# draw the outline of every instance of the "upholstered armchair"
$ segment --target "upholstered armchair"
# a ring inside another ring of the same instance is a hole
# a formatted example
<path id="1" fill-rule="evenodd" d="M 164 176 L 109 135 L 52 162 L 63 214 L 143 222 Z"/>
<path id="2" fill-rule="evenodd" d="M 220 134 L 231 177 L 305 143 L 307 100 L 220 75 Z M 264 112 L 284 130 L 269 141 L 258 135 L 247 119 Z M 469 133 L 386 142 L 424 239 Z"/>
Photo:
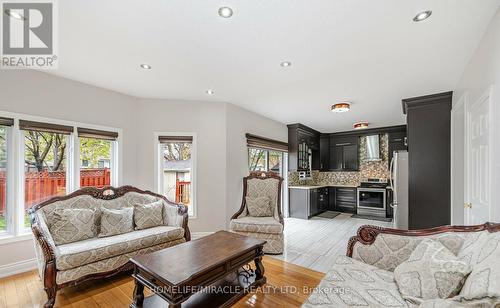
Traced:
<path id="1" fill-rule="evenodd" d="M 270 172 L 255 172 L 243 178 L 243 194 L 241 207 L 232 217 L 230 223 L 230 231 L 254 238 L 263 239 L 267 241 L 264 247 L 264 253 L 271 254 L 279 254 L 283 253 L 284 239 L 283 233 L 284 225 L 283 217 L 281 211 L 281 188 L 283 179 L 274 173 Z"/>

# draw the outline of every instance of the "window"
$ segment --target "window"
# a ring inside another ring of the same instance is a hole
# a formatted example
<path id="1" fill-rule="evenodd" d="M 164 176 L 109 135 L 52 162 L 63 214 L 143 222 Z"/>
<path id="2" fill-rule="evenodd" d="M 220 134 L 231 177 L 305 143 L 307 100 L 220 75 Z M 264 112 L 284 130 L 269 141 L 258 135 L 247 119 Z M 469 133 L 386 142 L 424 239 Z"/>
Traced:
<path id="1" fill-rule="evenodd" d="M 195 214 L 194 207 L 194 150 L 193 136 L 161 136 L 158 138 L 159 144 L 159 189 L 160 193 L 167 197 L 170 201 L 182 204 L 188 207 L 188 213 L 191 217 Z"/>
<path id="2" fill-rule="evenodd" d="M 7 158 L 8 160 L 9 131 L 9 126 L 13 124 L 11 119 L 0 118 L 0 233 L 5 233 L 8 229 L 8 220 L 7 205 L 7 173 L 8 165 Z"/>
<path id="3" fill-rule="evenodd" d="M 67 173 L 67 147 L 69 134 L 73 131 L 73 127 L 20 120 L 20 127 L 24 135 L 24 226 L 29 228 L 30 224 L 27 212 L 32 206 L 45 201 L 56 196 L 61 196 L 66 194 Z"/>
<path id="4" fill-rule="evenodd" d="M 83 129 L 68 125 L 64 125 L 47 122 L 38 122 L 21 119 L 13 118 L 6 118 L 0 117 L 0 233 L 1 237 L 22 235 L 29 232 L 30 222 L 26 211 L 35 205 L 57 196 L 62 196 L 83 186 L 95 186 L 99 187 L 114 183 L 112 179 L 117 179 L 115 164 L 118 155 L 117 151 L 118 133 Z M 80 179 L 79 166 L 82 173 L 82 185 L 80 185 Z M 78 135 L 74 134 L 77 129 Z"/>
<path id="5" fill-rule="evenodd" d="M 80 187 L 94 187 L 101 188 L 112 184 L 112 165 L 114 148 L 116 143 L 117 133 L 83 128 L 78 128 L 80 161 Z"/>
<path id="6" fill-rule="evenodd" d="M 267 171 L 268 167 L 268 155 L 267 157 L 268 152 L 267 150 L 255 148 L 249 148 L 248 150 L 249 162 L 249 170 L 252 171 Z"/>
<path id="7" fill-rule="evenodd" d="M 283 187 L 288 187 L 288 171 L 287 167 L 288 163 L 288 144 L 286 143 L 266 138 L 249 134 L 246 133 L 248 150 L 248 167 L 250 172 L 260 171 L 273 172 L 279 175 L 284 179 L 283 183 Z M 286 189 L 282 189 L 282 194 L 281 198 L 282 202 L 282 212 L 286 218 L 288 215 L 288 193 Z"/>

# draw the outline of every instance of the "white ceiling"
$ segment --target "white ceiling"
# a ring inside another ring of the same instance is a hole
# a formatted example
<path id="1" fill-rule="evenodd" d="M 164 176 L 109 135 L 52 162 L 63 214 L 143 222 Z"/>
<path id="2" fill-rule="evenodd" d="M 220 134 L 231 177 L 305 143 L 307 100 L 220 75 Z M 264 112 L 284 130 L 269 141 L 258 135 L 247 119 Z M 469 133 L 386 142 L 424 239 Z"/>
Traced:
<path id="1" fill-rule="evenodd" d="M 261 0 L 151 0 L 147 1 L 119 0 L 72 0 L 59 2 L 59 69 L 51 73 L 139 97 L 230 102 L 284 123 L 299 122 L 325 132 L 349 130 L 356 121 L 366 120 L 374 127 L 405 123 L 401 108 L 401 98 L 453 90 L 493 15 L 499 6 L 500 0 Z M 331 104 L 341 100 L 353 101 L 351 112 L 335 115 L 329 111 Z M 231 19 L 223 19 L 216 13 L 220 6 L 231 6 L 235 12 Z M 422 10 L 433 10 L 432 16 L 424 22 L 416 23 L 411 19 Z M 154 69 L 147 71 L 138 67 L 142 63 L 149 63 Z M 292 67 L 281 68 L 281 61 L 292 61 Z M 205 89 L 213 89 L 216 95 L 206 96 Z"/>

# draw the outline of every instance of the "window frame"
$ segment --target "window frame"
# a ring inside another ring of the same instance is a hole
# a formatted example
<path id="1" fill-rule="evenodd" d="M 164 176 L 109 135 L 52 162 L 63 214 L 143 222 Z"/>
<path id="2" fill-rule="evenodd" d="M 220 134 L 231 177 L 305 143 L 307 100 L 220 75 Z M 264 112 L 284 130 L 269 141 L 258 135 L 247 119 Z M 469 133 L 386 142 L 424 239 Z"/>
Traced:
<path id="1" fill-rule="evenodd" d="M 7 157 L 6 172 L 7 177 L 6 178 L 6 207 L 5 209 L 6 213 L 5 217 L 6 223 L 6 229 L 0 232 L 0 238 L 8 235 L 12 233 L 15 226 L 13 222 L 14 222 L 14 211 L 11 210 L 12 206 L 14 206 L 15 202 L 13 197 L 11 197 L 14 190 L 14 183 L 11 176 L 9 180 L 9 175 L 14 171 L 13 167 L 14 161 L 12 158 L 14 153 L 13 140 L 13 136 L 12 132 L 13 130 L 13 126 L 5 126 L 6 130 L 6 145 L 7 149 L 6 153 Z"/>
<path id="2" fill-rule="evenodd" d="M 277 152 L 281 153 L 281 173 L 283 174 L 279 174 L 283 179 L 282 188 L 288 188 L 288 152 L 251 146 L 247 146 L 247 167 L 248 173 L 253 172 L 260 172 L 256 171 L 250 170 L 249 161 L 250 163 L 250 149 L 257 149 L 265 151 L 265 172 L 269 172 L 269 152 Z M 282 209 L 282 213 L 285 218 L 289 217 L 289 202 L 288 189 L 282 189 L 282 194 L 281 198 L 282 202 L 281 205 Z"/>
<path id="3" fill-rule="evenodd" d="M 14 118 L 14 125 L 8 128 L 8 134 L 7 171 L 9 175 L 9 179 L 7 182 L 7 198 L 6 209 L 8 217 L 7 229 L 6 232 L 0 232 L 0 244 L 32 239 L 30 228 L 24 226 L 24 201 L 25 179 L 24 170 L 25 166 L 24 162 L 25 156 L 25 131 L 20 129 L 19 124 L 19 120 L 24 120 L 71 126 L 74 131 L 66 137 L 67 144 L 66 155 L 67 166 L 66 169 L 66 194 L 79 190 L 80 184 L 79 139 L 77 133 L 77 127 L 83 126 L 93 129 L 111 131 L 118 133 L 118 138 L 112 144 L 111 181 L 111 186 L 120 186 L 122 182 L 122 166 L 123 162 L 122 147 L 123 131 L 119 128 L 109 127 L 78 122 L 30 115 L 26 114 L 0 111 L 0 117 Z"/>
<path id="4" fill-rule="evenodd" d="M 192 168 L 190 177 L 191 177 L 190 193 L 192 213 L 189 217 L 190 220 L 197 219 L 197 184 L 198 180 L 197 175 L 197 134 L 194 132 L 153 132 L 154 144 L 154 174 L 155 172 L 154 182 L 155 192 L 163 196 L 163 170 L 160 170 L 160 168 L 163 164 L 163 157 L 160 153 L 162 144 L 160 143 L 159 138 L 161 136 L 187 136 L 192 137 L 191 152 L 191 166 Z M 175 202 L 175 200 L 171 200 L 169 201 Z"/>

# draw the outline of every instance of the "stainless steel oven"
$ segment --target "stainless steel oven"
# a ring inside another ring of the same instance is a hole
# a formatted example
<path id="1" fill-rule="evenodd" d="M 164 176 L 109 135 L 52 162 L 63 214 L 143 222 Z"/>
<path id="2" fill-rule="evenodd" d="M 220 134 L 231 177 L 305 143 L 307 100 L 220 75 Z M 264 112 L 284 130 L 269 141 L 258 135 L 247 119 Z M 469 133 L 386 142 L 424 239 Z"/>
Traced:
<path id="1" fill-rule="evenodd" d="M 386 217 L 386 189 L 384 188 L 358 187 L 357 192 L 357 214 L 362 215 L 367 215 L 381 217 Z"/>

